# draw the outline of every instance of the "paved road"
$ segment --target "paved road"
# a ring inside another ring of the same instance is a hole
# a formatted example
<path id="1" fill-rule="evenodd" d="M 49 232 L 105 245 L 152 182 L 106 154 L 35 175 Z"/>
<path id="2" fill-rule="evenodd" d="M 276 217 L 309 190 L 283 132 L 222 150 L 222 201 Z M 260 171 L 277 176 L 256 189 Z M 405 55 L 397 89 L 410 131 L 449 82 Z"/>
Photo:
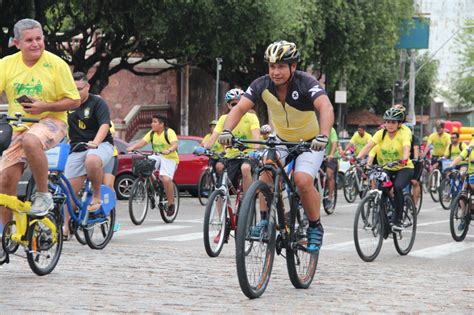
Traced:
<path id="1" fill-rule="evenodd" d="M 306 290 L 295 290 L 289 281 L 284 259 L 277 256 L 269 286 L 261 299 L 249 300 L 241 293 L 236 274 L 233 241 L 226 245 L 218 258 L 209 259 L 202 245 L 202 219 L 204 210 L 194 198 L 183 198 L 179 215 L 174 224 L 164 224 L 157 212 L 151 212 L 142 226 L 133 226 L 128 217 L 127 203 L 121 202 L 118 207 L 121 228 L 107 248 L 101 251 L 94 251 L 73 241 L 66 242 L 60 262 L 52 274 L 41 278 L 33 274 L 24 259 L 13 256 L 11 264 L 0 267 L 0 282 L 2 286 L 0 301 L 0 313 L 70 312 L 75 313 L 89 312 L 236 313 L 347 313 L 386 313 L 413 312 L 474 314 L 474 234 L 472 230 L 463 243 L 453 242 L 449 233 L 448 218 L 449 213 L 430 201 L 426 201 L 418 220 L 417 240 L 409 256 L 399 257 L 390 239 L 386 241 L 379 256 L 373 263 L 365 263 L 358 256 L 353 245 L 352 226 L 355 205 L 347 204 L 341 196 L 335 214 L 328 216 L 323 213 L 322 218 L 326 233 L 316 276 L 310 288 Z"/>

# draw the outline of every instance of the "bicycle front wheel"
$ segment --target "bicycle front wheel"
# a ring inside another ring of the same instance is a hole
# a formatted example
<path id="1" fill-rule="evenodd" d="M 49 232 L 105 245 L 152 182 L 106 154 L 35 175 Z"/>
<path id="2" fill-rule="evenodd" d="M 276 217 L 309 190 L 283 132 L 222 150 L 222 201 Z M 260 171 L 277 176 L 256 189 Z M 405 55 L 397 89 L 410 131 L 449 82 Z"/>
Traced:
<path id="1" fill-rule="evenodd" d="M 133 183 L 132 188 L 130 192 L 129 203 L 129 212 L 131 220 L 136 226 L 142 224 L 147 214 L 150 204 L 150 202 L 148 194 L 148 190 L 146 186 L 146 182 L 141 178 L 136 178 Z"/>
<path id="2" fill-rule="evenodd" d="M 102 217 L 94 223 L 84 228 L 84 233 L 86 241 L 90 248 L 95 249 L 103 249 L 109 243 L 112 238 L 114 232 L 113 228 L 114 228 L 116 212 L 114 207 L 114 209 L 112 209 L 107 217 Z"/>
<path id="3" fill-rule="evenodd" d="M 198 198 L 201 205 L 205 206 L 209 200 L 210 196 L 214 189 L 213 184 L 212 175 L 209 169 L 206 169 L 201 175 L 199 180 L 198 189 Z"/>
<path id="4" fill-rule="evenodd" d="M 334 187 L 332 196 L 330 196 L 329 187 L 329 178 L 326 178 L 325 183 L 325 185 L 323 191 L 323 207 L 326 213 L 329 215 L 334 213 L 337 200 L 337 191 L 336 187 Z"/>
<path id="5" fill-rule="evenodd" d="M 403 228 L 403 230 L 399 232 L 393 233 L 394 244 L 397 251 L 400 255 L 407 255 L 412 248 L 415 240 L 416 234 L 417 222 L 416 209 L 411 196 L 405 195 L 404 199 L 404 203 L 401 223 Z"/>
<path id="6" fill-rule="evenodd" d="M 229 201 L 229 196 L 227 196 L 220 190 L 215 190 L 210 196 L 206 207 L 203 228 L 203 237 L 205 249 L 207 253 L 210 257 L 217 257 L 220 253 L 223 247 L 226 235 L 226 220 L 227 216 L 226 214 Z"/>
<path id="7" fill-rule="evenodd" d="M 10 221 L 4 226 L 2 236 L 2 246 L 3 250 L 9 254 L 14 254 L 17 250 L 19 248 L 19 244 L 12 240 L 12 235 L 13 235 L 17 232 L 16 229 L 16 225 L 15 221 Z"/>
<path id="8" fill-rule="evenodd" d="M 236 262 L 238 278 L 241 289 L 246 296 L 252 299 L 261 296 L 267 288 L 272 270 L 275 251 L 276 219 L 276 201 L 272 203 L 272 196 L 269 185 L 260 180 L 253 183 L 246 192 L 240 208 L 239 216 L 236 234 Z M 267 225 L 261 217 L 262 212 L 266 212 Z"/>
<path id="9" fill-rule="evenodd" d="M 356 250 L 361 259 L 367 262 L 373 261 L 379 254 L 383 244 L 384 226 L 382 220 L 380 208 L 381 205 L 375 201 L 375 195 L 370 194 L 366 196 L 358 205 L 355 215 L 353 229 L 353 233 Z"/>
<path id="10" fill-rule="evenodd" d="M 344 183 L 343 190 L 344 196 L 346 200 L 349 204 L 354 202 L 356 198 L 358 193 L 354 176 L 353 174 L 346 174 L 344 178 Z"/>
<path id="11" fill-rule="evenodd" d="M 297 210 L 290 212 L 290 242 L 286 249 L 287 258 L 286 258 L 288 271 L 290 280 L 295 288 L 300 288 L 305 289 L 309 287 L 313 280 L 317 267 L 319 256 L 319 250 L 315 253 L 311 254 L 304 250 L 307 244 L 306 231 L 308 227 L 308 221 L 304 219 L 304 209 L 300 206 Z"/>
<path id="12" fill-rule="evenodd" d="M 40 276 L 41 276 L 51 273 L 57 265 L 62 250 L 63 240 L 62 228 L 58 221 L 57 217 L 49 213 L 44 219 L 39 220 L 35 220 L 29 225 L 27 237 L 28 239 L 28 245 L 27 258 L 29 265 L 33 272 Z M 46 224 L 46 220 L 49 220 L 55 228 L 55 232 Z"/>
<path id="13" fill-rule="evenodd" d="M 452 200 L 452 196 L 451 191 L 452 189 L 451 184 L 451 180 L 448 178 L 444 178 L 441 182 L 439 189 L 439 200 L 442 207 L 446 210 L 447 210 L 451 207 L 450 206 Z"/>
<path id="14" fill-rule="evenodd" d="M 464 194 L 459 194 L 453 201 L 451 205 L 450 218 L 450 229 L 452 237 L 455 241 L 459 242 L 464 240 L 467 234 L 469 227 L 471 216 L 470 218 L 469 205 L 468 199 Z"/>
<path id="15" fill-rule="evenodd" d="M 439 194 L 438 190 L 440 179 L 440 175 L 441 175 L 439 170 L 435 169 L 429 176 L 429 178 L 428 183 L 429 181 L 428 189 L 432 199 L 435 202 L 439 202 Z"/>
<path id="16" fill-rule="evenodd" d="M 171 223 L 176 219 L 179 209 L 180 200 L 179 197 L 179 190 L 175 182 L 173 181 L 173 186 L 174 206 L 175 204 L 174 210 L 170 210 L 169 208 L 169 204 L 167 200 L 166 195 L 163 188 L 163 194 L 160 198 L 160 206 L 159 208 L 161 217 L 165 223 Z"/>

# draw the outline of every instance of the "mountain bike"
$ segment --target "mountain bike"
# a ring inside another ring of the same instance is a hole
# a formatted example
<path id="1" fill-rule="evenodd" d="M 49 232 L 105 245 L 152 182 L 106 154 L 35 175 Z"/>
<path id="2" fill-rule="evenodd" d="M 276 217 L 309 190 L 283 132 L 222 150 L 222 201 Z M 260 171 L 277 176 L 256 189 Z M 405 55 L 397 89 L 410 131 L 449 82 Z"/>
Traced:
<path id="1" fill-rule="evenodd" d="M 455 197 L 451 203 L 450 208 L 450 231 L 452 236 L 455 241 L 459 242 L 464 240 L 468 232 L 470 224 L 474 217 L 473 192 L 467 182 L 467 178 L 474 175 L 474 173 L 469 173 L 471 174 L 467 175 L 464 181 L 462 191 Z"/>
<path id="2" fill-rule="evenodd" d="M 368 182 L 367 178 L 363 176 L 363 172 L 364 172 L 362 168 L 365 164 L 365 162 L 358 163 L 352 164 L 346 172 L 344 176 L 343 189 L 344 197 L 348 203 L 353 203 L 358 195 L 362 199 L 366 195 L 368 188 Z"/>
<path id="3" fill-rule="evenodd" d="M 216 189 L 218 176 L 212 164 L 216 161 L 214 160 L 221 156 L 211 150 L 207 150 L 202 154 L 208 156 L 209 160 L 206 168 L 200 176 L 198 184 L 198 197 L 200 204 L 204 206 L 206 205 L 211 194 Z"/>
<path id="4" fill-rule="evenodd" d="M 393 184 L 390 179 L 389 174 L 384 170 L 383 166 L 394 166 L 394 163 L 389 163 L 382 166 L 373 166 L 369 171 L 369 178 L 373 188 L 368 191 L 367 195 L 359 204 L 356 211 L 354 220 L 353 229 L 354 242 L 357 252 L 361 259 L 367 262 L 373 261 L 378 255 L 382 247 L 383 240 L 392 237 L 394 241 L 395 248 L 400 255 L 407 255 L 412 248 L 415 240 L 417 220 L 416 209 L 410 194 L 404 194 L 404 203 L 402 215 L 402 231 L 392 232 L 392 221 L 395 216 L 394 202 L 391 191 Z"/>
<path id="5" fill-rule="evenodd" d="M 441 182 L 442 178 L 442 174 L 440 169 L 442 161 L 445 158 L 439 158 L 441 159 L 437 159 L 438 164 L 438 168 L 432 168 L 432 170 L 428 178 L 428 190 L 433 201 L 435 202 L 439 202 L 439 189 Z M 435 163 L 430 163 L 433 164 Z"/>
<path id="6" fill-rule="evenodd" d="M 0 258 L 0 265 L 10 262 L 10 255 L 15 255 L 20 245 L 23 247 L 26 254 L 26 258 L 31 269 L 35 273 L 40 276 L 48 274 L 52 272 L 58 263 L 62 250 L 63 242 L 60 214 L 56 206 L 43 217 L 30 217 L 27 213 L 31 207 L 31 201 L 22 202 L 15 196 L 11 196 L 4 194 L 0 194 L 0 205 L 5 206 L 13 212 L 14 219 L 6 223 L 3 229 L 2 238 L 2 244 L 3 254 Z M 4 123 L 12 121 L 14 125 L 18 127 L 29 128 L 24 122 L 38 123 L 38 119 L 23 118 L 21 114 L 16 114 L 15 117 L 9 117 L 5 115 L 0 116 L 0 122 Z M 27 195 L 26 198 L 30 199 L 32 195 Z"/>
<path id="7" fill-rule="evenodd" d="M 294 160 L 299 153 L 310 151 L 308 142 L 287 142 L 279 141 L 275 136 L 271 136 L 265 141 L 254 141 L 233 139 L 233 141 L 248 144 L 262 144 L 268 146 L 262 158 L 262 164 L 258 168 L 256 173 L 260 175 L 265 171 L 273 175 L 273 187 L 260 180 L 253 182 L 246 192 L 241 204 L 236 234 L 236 260 L 239 283 L 242 291 L 248 298 L 257 298 L 263 294 L 268 285 L 273 265 L 274 252 L 286 258 L 288 271 L 291 282 L 297 288 L 309 288 L 315 274 L 319 256 L 319 251 L 315 253 L 308 253 L 306 249 L 307 240 L 306 233 L 308 222 L 304 217 L 299 195 L 294 182 L 294 178 L 290 179 L 279 159 L 276 146 L 281 145 L 290 146 L 287 161 Z M 264 208 L 267 215 L 268 225 L 266 229 L 262 229 L 260 235 L 256 236 L 251 233 L 262 219 L 261 215 Z M 284 184 L 288 193 L 290 204 L 290 211 L 286 216 L 283 204 L 282 192 Z M 285 248 L 286 257 L 282 254 Z"/>
<path id="8" fill-rule="evenodd" d="M 337 201 L 337 188 L 334 182 L 333 193 L 332 198 L 330 197 L 329 188 L 329 183 L 330 179 L 326 172 L 326 168 L 324 162 L 327 162 L 327 159 L 325 159 L 314 181 L 314 184 L 318 192 L 322 193 L 322 199 L 321 197 L 323 208 L 328 215 L 333 214 L 335 210 L 335 208 Z M 338 171 L 334 172 L 334 176 L 337 176 L 337 172 Z M 335 178 L 332 179 L 335 181 Z"/>
<path id="9" fill-rule="evenodd" d="M 203 224 L 203 239 L 206 252 L 210 257 L 217 257 L 220 253 L 225 243 L 227 243 L 231 232 L 236 230 L 242 191 L 242 178 L 239 179 L 239 186 L 235 188 L 229 178 L 227 170 L 229 162 L 236 159 L 244 159 L 249 158 L 245 153 L 241 152 L 240 156 L 231 159 L 223 158 L 224 170 L 215 190 L 210 195 L 206 206 Z M 235 195 L 235 199 L 231 197 Z"/>
<path id="10" fill-rule="evenodd" d="M 132 151 L 135 155 L 139 154 L 142 158 L 133 157 L 132 162 L 132 171 L 137 178 L 134 181 L 130 192 L 129 205 L 129 212 L 131 220 L 135 225 L 139 225 L 143 223 L 150 207 L 153 209 L 158 207 L 161 217 L 165 223 L 171 223 L 176 219 L 179 209 L 180 200 L 178 187 L 174 181 L 172 181 L 175 206 L 174 210 L 170 210 L 168 206 L 168 202 L 163 184 L 159 177 L 154 174 L 156 160 L 150 159 L 150 156 L 158 153 L 147 154 L 140 151 Z"/>

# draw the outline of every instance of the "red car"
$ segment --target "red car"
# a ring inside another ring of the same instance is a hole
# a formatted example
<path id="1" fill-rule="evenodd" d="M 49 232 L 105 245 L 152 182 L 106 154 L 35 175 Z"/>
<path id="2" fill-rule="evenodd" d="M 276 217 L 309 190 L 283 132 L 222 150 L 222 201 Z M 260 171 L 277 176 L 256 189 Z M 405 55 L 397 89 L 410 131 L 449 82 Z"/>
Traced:
<path id="1" fill-rule="evenodd" d="M 208 164 L 208 158 L 204 156 L 197 156 L 192 153 L 195 147 L 200 145 L 202 138 L 193 136 L 186 136 L 178 135 L 179 142 L 178 151 L 180 161 L 174 176 L 174 180 L 181 190 L 187 190 L 193 195 L 197 195 L 197 189 L 199 178 L 201 174 Z M 128 199 L 130 190 L 135 177 L 132 172 L 132 154 L 128 154 L 126 150 L 128 143 L 118 138 L 113 139 L 119 151 L 117 172 L 115 182 L 115 190 L 119 199 Z M 140 149 L 145 152 L 151 152 L 151 145 L 149 144 Z"/>

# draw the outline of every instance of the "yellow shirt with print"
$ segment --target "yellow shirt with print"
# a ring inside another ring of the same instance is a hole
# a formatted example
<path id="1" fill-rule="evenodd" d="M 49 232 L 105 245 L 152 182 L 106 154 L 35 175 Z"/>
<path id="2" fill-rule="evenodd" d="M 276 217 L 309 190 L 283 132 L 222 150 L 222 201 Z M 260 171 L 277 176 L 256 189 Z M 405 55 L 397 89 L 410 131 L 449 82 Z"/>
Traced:
<path id="1" fill-rule="evenodd" d="M 454 145 L 455 144 L 450 144 L 448 145 L 444 154 L 445 157 L 449 159 L 453 160 L 460 155 L 460 153 L 468 146 L 463 142 L 459 142 L 458 144 Z M 451 152 L 449 152 L 450 147 L 451 145 Z"/>
<path id="2" fill-rule="evenodd" d="M 350 141 L 350 144 L 354 144 L 355 146 L 355 154 L 357 155 L 361 150 L 369 141 L 372 137 L 369 133 L 365 132 L 363 137 L 360 136 L 358 132 L 355 132 Z"/>
<path id="3" fill-rule="evenodd" d="M 372 138 L 372 141 L 377 145 L 379 145 L 379 150 L 377 153 L 377 159 L 379 164 L 382 165 L 391 162 L 395 162 L 403 159 L 403 146 L 411 146 L 411 138 L 408 133 L 400 128 L 398 129 L 393 138 L 390 138 L 389 134 L 387 131 L 384 138 L 383 137 L 384 130 L 380 130 L 376 132 Z M 398 165 L 392 168 L 386 167 L 384 169 L 395 171 L 399 170 L 403 168 L 414 168 L 412 161 L 409 159 L 407 162 L 406 166 Z"/>
<path id="4" fill-rule="evenodd" d="M 251 131 L 255 129 L 260 129 L 260 126 L 258 118 L 255 114 L 250 113 L 246 113 L 241 119 L 237 125 L 232 131 L 232 133 L 236 138 L 246 140 L 252 140 L 253 136 Z M 214 130 L 218 133 L 221 133 L 223 129 L 224 123 L 226 119 L 227 115 L 222 115 L 219 119 L 216 126 Z M 238 156 L 240 153 L 239 149 L 231 148 L 226 149 L 226 153 L 225 158 L 232 158 Z M 249 152 L 253 150 L 249 149 L 244 152 Z"/>
<path id="5" fill-rule="evenodd" d="M 461 156 L 465 161 L 467 158 L 468 166 L 468 172 L 470 176 L 474 176 L 474 140 L 472 140 L 468 146 L 461 152 L 459 156 Z"/>
<path id="6" fill-rule="evenodd" d="M 375 158 L 379 153 L 379 149 L 380 151 L 379 145 L 375 145 L 370 151 L 368 155 L 370 157 Z"/>
<path id="7" fill-rule="evenodd" d="M 210 148 L 218 154 L 219 153 L 224 152 L 224 148 L 221 144 L 216 141 L 215 141 L 212 147 Z M 201 143 L 206 143 L 210 137 L 211 135 L 211 133 L 209 133 L 205 135 Z"/>
<path id="8" fill-rule="evenodd" d="M 59 119 L 67 124 L 67 112 L 44 112 L 37 115 L 33 115 L 26 113 L 21 105 L 15 100 L 20 96 L 25 95 L 31 98 L 47 102 L 55 102 L 65 98 L 76 100 L 81 99 L 74 82 L 70 68 L 61 58 L 45 50 L 40 58 L 33 67 L 26 66 L 23 61 L 21 52 L 5 57 L 0 60 L 0 92 L 5 91 L 9 103 L 8 114 L 13 117 L 15 112 L 20 112 L 25 118 L 32 118 L 41 119 L 47 116 L 53 117 Z"/>
<path id="9" fill-rule="evenodd" d="M 432 155 L 435 156 L 439 157 L 443 156 L 447 148 L 451 142 L 450 140 L 450 136 L 448 133 L 444 132 L 440 137 L 437 132 L 433 132 L 428 138 L 428 145 L 432 145 L 433 146 Z"/>
<path id="10" fill-rule="evenodd" d="M 165 133 L 164 131 L 159 134 L 156 132 L 154 133 L 153 138 L 152 148 L 154 152 L 162 152 L 170 148 L 172 143 L 178 140 L 177 136 L 174 130 L 168 127 L 168 138 L 170 143 L 166 142 Z M 175 161 L 178 165 L 179 161 L 179 157 L 176 150 L 168 154 L 163 154 L 160 156 Z M 151 139 L 151 135 L 152 129 L 143 137 L 144 142 L 150 143 Z"/>

